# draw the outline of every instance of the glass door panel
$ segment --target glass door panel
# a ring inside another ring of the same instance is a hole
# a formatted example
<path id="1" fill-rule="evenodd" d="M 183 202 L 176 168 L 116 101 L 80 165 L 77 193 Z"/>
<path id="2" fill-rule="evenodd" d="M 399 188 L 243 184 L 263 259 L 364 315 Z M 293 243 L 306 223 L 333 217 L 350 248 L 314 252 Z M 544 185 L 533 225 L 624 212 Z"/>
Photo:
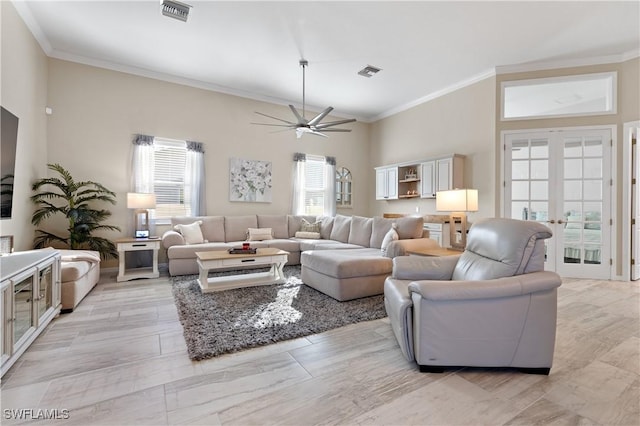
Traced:
<path id="1" fill-rule="evenodd" d="M 610 278 L 609 262 L 611 250 L 610 223 L 610 200 L 611 194 L 610 129 L 599 130 L 538 132 L 510 134 L 505 136 L 505 215 L 511 218 L 538 221 L 550 227 L 555 236 L 545 241 L 546 256 L 545 269 L 557 271 L 564 276 L 598 278 Z"/>
<path id="2" fill-rule="evenodd" d="M 30 328 L 34 326 L 33 311 L 32 307 L 33 300 L 34 276 L 30 276 L 18 282 L 14 285 L 13 328 L 13 339 L 14 345 L 18 345 L 19 340 L 26 335 Z"/>
<path id="3" fill-rule="evenodd" d="M 49 265 L 44 269 L 39 272 L 39 286 L 37 300 L 37 318 L 41 318 L 52 306 L 52 292 L 53 284 L 52 286 L 53 274 L 53 266 Z"/>
<path id="4" fill-rule="evenodd" d="M 539 221 L 545 223 L 549 220 L 549 164 L 549 138 L 534 138 L 522 137 L 509 142 L 510 164 L 507 174 L 507 181 L 511 183 L 507 187 L 509 203 L 510 217 L 515 219 Z M 546 254 L 550 255 L 550 249 L 546 246 Z M 547 256 L 547 261 L 553 260 Z"/>

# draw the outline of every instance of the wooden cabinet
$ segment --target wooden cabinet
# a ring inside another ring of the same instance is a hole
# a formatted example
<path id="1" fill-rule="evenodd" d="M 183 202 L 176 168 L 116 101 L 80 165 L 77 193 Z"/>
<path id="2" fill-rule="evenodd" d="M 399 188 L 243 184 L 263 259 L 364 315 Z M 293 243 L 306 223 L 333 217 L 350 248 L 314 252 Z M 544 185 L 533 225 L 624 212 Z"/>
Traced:
<path id="1" fill-rule="evenodd" d="M 437 191 L 463 188 L 464 155 L 453 154 L 447 156 L 413 162 L 409 162 L 386 166 L 376 167 L 376 200 L 390 200 L 410 198 L 435 198 Z"/>
<path id="2" fill-rule="evenodd" d="M 376 168 L 376 200 L 381 200 L 398 199 L 398 167 L 393 166 L 391 167 Z"/>
<path id="3" fill-rule="evenodd" d="M 425 161 L 420 166 L 422 175 L 420 196 L 423 198 L 435 198 L 436 192 L 458 188 L 463 188 L 464 183 L 463 180 L 464 157 L 460 155 L 453 155 L 448 157 Z"/>
<path id="4" fill-rule="evenodd" d="M 2 321 L 0 342 L 1 346 L 1 372 L 2 376 L 8 370 L 43 330 L 50 321 L 60 312 L 61 304 L 60 253 L 56 250 L 45 249 L 20 252 L 0 257 L 1 282 L 0 287 L 0 317 Z"/>

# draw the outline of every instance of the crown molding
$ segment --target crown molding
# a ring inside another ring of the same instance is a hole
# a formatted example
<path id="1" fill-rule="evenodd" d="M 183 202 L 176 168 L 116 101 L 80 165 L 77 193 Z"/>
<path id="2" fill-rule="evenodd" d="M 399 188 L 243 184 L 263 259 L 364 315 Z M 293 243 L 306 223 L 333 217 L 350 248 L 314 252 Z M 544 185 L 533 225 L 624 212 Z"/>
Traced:
<path id="1" fill-rule="evenodd" d="M 495 69 L 490 69 L 458 82 L 439 90 L 402 105 L 397 106 L 378 115 L 367 121 L 368 122 L 374 122 L 391 116 L 407 110 L 440 97 L 456 91 L 496 75 Z"/>
<path id="2" fill-rule="evenodd" d="M 17 12 L 40 46 L 46 55 L 49 56 L 53 50 L 50 42 L 33 16 L 29 7 L 26 1 L 12 0 L 11 1 Z"/>

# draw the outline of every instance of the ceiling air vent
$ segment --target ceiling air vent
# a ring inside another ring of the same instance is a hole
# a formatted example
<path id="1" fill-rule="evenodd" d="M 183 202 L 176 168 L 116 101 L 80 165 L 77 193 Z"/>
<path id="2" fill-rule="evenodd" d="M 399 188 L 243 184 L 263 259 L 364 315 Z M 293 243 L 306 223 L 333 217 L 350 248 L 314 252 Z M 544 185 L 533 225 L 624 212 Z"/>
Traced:
<path id="1" fill-rule="evenodd" d="M 368 65 L 357 73 L 360 75 L 369 78 L 380 71 L 381 71 L 381 69 L 370 65 Z"/>
<path id="2" fill-rule="evenodd" d="M 161 4 L 162 8 L 162 14 L 166 16 L 186 22 L 188 18 L 191 6 L 187 4 L 176 1 L 170 0 L 162 0 Z"/>

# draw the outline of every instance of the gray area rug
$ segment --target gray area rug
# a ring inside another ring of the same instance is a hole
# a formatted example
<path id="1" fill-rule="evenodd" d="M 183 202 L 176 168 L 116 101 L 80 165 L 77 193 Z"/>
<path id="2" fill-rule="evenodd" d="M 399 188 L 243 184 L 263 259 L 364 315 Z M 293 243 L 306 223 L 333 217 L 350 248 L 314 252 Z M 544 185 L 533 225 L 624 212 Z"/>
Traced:
<path id="1" fill-rule="evenodd" d="M 193 360 L 201 360 L 227 353 L 318 333 L 354 323 L 387 317 L 382 295 L 375 296 L 344 302 L 340 302 L 305 285 L 300 279 L 300 265 L 283 268 L 288 282 L 284 284 L 243 288 L 203 294 L 197 284 L 195 275 L 171 277 L 172 289 L 188 350 L 189 357 Z M 211 277 L 225 273 L 211 273 Z"/>

